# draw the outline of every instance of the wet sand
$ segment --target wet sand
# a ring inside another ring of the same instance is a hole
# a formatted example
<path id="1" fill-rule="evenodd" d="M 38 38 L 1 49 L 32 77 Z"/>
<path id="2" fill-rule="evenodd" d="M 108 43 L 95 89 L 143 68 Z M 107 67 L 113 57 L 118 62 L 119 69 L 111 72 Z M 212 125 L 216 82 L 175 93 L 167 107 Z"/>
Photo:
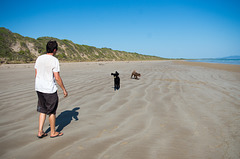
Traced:
<path id="1" fill-rule="evenodd" d="M 37 96 L 34 90 L 34 71 L 33 64 L 15 65 L 0 65 L 0 158 L 9 158 L 24 159 L 28 158 L 91 159 L 183 159 L 191 159 L 195 158 L 202 159 L 210 158 L 215 159 L 240 159 L 240 66 L 232 65 L 217 64 L 213 67 L 204 63 L 193 63 L 181 61 L 154 61 L 150 62 L 107 62 L 75 63 L 61 63 L 61 75 L 70 97 L 64 98 L 60 87 L 58 92 L 60 100 L 57 116 L 57 129 L 64 132 L 64 136 L 52 139 L 48 136 L 42 139 L 37 139 L 38 123 L 38 113 L 36 112 Z M 116 71 L 120 72 L 121 86 L 119 91 L 113 91 L 113 78 L 110 74 Z M 129 79 L 133 69 L 142 74 L 139 80 Z M 47 119 L 44 130 L 49 131 L 49 123 Z"/>

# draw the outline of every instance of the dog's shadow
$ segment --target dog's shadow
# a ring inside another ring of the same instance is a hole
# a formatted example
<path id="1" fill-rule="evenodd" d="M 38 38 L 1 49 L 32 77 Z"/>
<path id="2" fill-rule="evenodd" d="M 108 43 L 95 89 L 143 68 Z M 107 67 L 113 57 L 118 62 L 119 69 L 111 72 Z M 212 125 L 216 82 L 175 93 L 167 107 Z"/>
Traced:
<path id="1" fill-rule="evenodd" d="M 58 115 L 58 118 L 57 116 L 55 126 L 57 127 L 56 131 L 59 132 L 63 130 L 66 126 L 70 124 L 73 119 L 75 119 L 76 122 L 78 119 L 78 115 L 80 114 L 76 111 L 80 109 L 80 107 L 77 107 L 71 110 L 67 110 Z M 46 131 L 46 133 L 50 132 L 50 126 Z"/>
<path id="2" fill-rule="evenodd" d="M 132 78 L 130 79 L 140 80 L 140 78 Z"/>

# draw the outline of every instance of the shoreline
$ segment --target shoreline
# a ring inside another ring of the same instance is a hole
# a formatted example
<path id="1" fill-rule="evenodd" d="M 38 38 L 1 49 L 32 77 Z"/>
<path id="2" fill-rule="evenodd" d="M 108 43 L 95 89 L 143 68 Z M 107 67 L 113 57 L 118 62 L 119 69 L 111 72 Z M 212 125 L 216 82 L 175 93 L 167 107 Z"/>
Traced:
<path id="1" fill-rule="evenodd" d="M 181 61 L 174 61 L 175 63 L 180 64 L 191 66 L 200 66 L 202 67 L 215 69 L 228 71 L 235 72 L 240 72 L 240 65 L 226 64 L 217 63 L 213 63 L 197 62 Z"/>
<path id="2" fill-rule="evenodd" d="M 61 65 L 78 64 L 101 64 L 106 63 L 104 64 L 122 63 L 139 63 L 156 62 L 162 62 L 171 61 L 177 64 L 181 64 L 191 66 L 199 66 L 207 68 L 222 70 L 234 72 L 240 72 L 240 65 L 229 64 L 215 63 L 197 62 L 192 62 L 184 60 L 153 60 L 149 61 L 102 61 L 84 62 L 60 62 Z M 34 67 L 34 64 L 36 63 L 26 63 L 24 64 L 2 64 L 0 65 L 0 69 L 7 68 L 25 68 Z"/>

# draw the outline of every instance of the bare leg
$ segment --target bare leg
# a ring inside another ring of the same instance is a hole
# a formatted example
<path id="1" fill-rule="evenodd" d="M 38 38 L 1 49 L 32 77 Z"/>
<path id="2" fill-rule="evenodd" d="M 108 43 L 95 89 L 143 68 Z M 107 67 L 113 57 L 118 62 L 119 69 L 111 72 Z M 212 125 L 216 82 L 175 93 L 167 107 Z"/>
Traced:
<path id="1" fill-rule="evenodd" d="M 56 116 L 55 114 L 50 114 L 49 117 L 50 126 L 51 130 L 51 136 L 50 137 L 58 136 L 62 136 L 64 134 L 60 132 L 56 132 L 55 130 Z"/>
<path id="2" fill-rule="evenodd" d="M 44 132 L 43 131 L 43 127 L 45 122 L 46 116 L 46 114 L 42 113 L 40 113 L 39 116 L 39 125 L 38 136 L 41 136 Z"/>
<path id="3" fill-rule="evenodd" d="M 50 114 L 49 117 L 50 126 L 51 130 L 51 136 L 54 136 L 55 134 L 55 126 L 56 118 L 55 114 Z"/>

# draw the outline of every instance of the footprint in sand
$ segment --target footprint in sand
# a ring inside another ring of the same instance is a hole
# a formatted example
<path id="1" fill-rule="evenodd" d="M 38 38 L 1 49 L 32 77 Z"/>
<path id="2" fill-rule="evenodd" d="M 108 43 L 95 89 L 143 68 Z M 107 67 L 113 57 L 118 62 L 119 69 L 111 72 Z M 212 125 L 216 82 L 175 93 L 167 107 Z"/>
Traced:
<path id="1" fill-rule="evenodd" d="M 71 154 L 68 152 L 64 155 L 67 157 Z"/>
<path id="2" fill-rule="evenodd" d="M 161 128 L 165 127 L 165 124 L 160 124 L 160 127 L 163 127 Z"/>
<path id="3" fill-rule="evenodd" d="M 109 155 L 105 155 L 104 158 L 106 159 L 110 157 Z"/>
<path id="4" fill-rule="evenodd" d="M 124 142 L 120 144 L 122 146 L 128 144 L 128 142 Z"/>
<path id="5" fill-rule="evenodd" d="M 118 127 L 119 126 L 115 126 L 109 133 L 111 133 L 117 129 Z"/>
<path id="6" fill-rule="evenodd" d="M 78 146 L 79 151 L 80 150 L 83 150 L 85 148 L 82 146 Z"/>

